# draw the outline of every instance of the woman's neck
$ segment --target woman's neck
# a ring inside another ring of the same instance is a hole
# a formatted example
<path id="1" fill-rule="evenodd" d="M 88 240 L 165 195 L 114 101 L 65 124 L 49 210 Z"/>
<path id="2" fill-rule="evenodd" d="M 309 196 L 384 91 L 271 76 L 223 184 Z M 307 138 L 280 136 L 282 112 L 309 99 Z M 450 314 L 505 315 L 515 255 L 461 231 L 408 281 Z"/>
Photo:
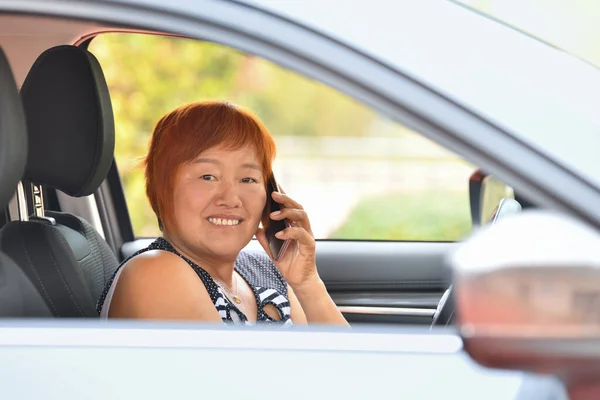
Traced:
<path id="1" fill-rule="evenodd" d="M 215 256 L 211 256 L 207 254 L 199 254 L 199 251 L 194 251 L 182 241 L 173 236 L 164 233 L 163 238 L 169 242 L 175 249 L 179 253 L 195 263 L 211 275 L 211 277 L 228 286 L 231 287 L 233 283 L 233 277 L 235 260 L 225 260 Z"/>

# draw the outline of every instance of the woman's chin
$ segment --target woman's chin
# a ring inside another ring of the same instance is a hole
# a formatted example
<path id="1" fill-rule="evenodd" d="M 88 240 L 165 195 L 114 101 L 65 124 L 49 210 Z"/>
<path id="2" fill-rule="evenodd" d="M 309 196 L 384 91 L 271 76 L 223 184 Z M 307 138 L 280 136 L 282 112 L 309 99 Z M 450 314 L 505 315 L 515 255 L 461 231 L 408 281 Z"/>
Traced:
<path id="1" fill-rule="evenodd" d="M 207 246 L 209 251 L 218 257 L 226 259 L 236 259 L 241 251 L 245 246 L 247 244 L 241 243 L 234 245 L 230 243 L 215 243 Z"/>

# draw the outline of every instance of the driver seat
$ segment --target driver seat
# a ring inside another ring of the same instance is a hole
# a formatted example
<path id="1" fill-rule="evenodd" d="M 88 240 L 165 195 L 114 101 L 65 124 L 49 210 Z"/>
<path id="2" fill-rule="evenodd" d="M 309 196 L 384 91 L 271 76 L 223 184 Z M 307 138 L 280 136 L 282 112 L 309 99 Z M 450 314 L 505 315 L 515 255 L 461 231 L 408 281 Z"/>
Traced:
<path id="1" fill-rule="evenodd" d="M 83 197 L 94 193 L 105 179 L 113 159 L 115 140 L 113 115 L 108 88 L 98 61 L 90 52 L 75 46 L 58 46 L 47 50 L 39 56 L 27 76 L 21 90 L 21 97 L 26 115 L 29 143 L 24 180 L 58 190 L 74 197 Z M 119 264 L 116 256 L 104 240 L 87 221 L 68 213 L 44 212 L 42 204 L 35 204 L 37 213 L 26 221 L 14 221 L 7 224 L 0 231 L 0 248 L 12 257 L 37 288 L 55 317 L 98 317 L 96 303 L 108 280 Z"/>

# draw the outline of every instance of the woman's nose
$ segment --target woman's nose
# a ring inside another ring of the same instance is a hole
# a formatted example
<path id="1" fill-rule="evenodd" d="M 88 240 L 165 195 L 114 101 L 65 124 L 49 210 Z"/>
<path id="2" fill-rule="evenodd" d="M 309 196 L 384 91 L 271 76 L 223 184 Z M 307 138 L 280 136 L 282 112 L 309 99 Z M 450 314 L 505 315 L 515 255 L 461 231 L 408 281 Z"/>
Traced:
<path id="1" fill-rule="evenodd" d="M 241 205 L 241 200 L 238 189 L 236 184 L 230 183 L 223 183 L 218 194 L 217 199 L 217 205 L 221 206 L 232 207 L 237 207 Z"/>

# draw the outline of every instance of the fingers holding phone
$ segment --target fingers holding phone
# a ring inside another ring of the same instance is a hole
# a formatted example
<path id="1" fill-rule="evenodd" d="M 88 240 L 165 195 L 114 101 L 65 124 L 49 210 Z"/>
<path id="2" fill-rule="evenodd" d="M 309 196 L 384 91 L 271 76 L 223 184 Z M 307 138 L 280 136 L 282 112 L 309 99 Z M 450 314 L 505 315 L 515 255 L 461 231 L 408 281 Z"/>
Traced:
<path id="1" fill-rule="evenodd" d="M 309 233 L 311 237 L 313 236 L 311 228 L 310 221 L 306 212 L 299 203 L 298 203 L 285 194 L 281 194 L 277 192 L 273 192 L 271 195 L 273 200 L 284 206 L 279 210 L 275 211 L 270 214 L 270 218 L 277 221 L 288 220 L 292 227 L 302 227 Z"/>
<path id="2" fill-rule="evenodd" d="M 272 174 L 267 183 L 267 199 L 263 213 L 263 223 L 264 231 L 257 231 L 257 237 L 262 245 L 270 256 L 276 262 L 280 261 L 291 244 L 292 239 L 285 239 L 277 237 L 277 233 L 282 231 L 292 226 L 290 221 L 285 218 L 274 218 L 271 216 L 281 212 L 282 206 L 273 198 L 273 193 L 278 193 L 280 189 L 273 175 Z"/>
<path id="3" fill-rule="evenodd" d="M 267 187 L 267 203 L 265 209 L 264 230 L 258 230 L 256 235 L 258 240 L 274 261 L 288 282 L 292 286 L 303 284 L 309 280 L 319 278 L 316 269 L 315 242 L 308 216 L 301 204 L 294 200 L 279 188 L 272 177 Z"/>

